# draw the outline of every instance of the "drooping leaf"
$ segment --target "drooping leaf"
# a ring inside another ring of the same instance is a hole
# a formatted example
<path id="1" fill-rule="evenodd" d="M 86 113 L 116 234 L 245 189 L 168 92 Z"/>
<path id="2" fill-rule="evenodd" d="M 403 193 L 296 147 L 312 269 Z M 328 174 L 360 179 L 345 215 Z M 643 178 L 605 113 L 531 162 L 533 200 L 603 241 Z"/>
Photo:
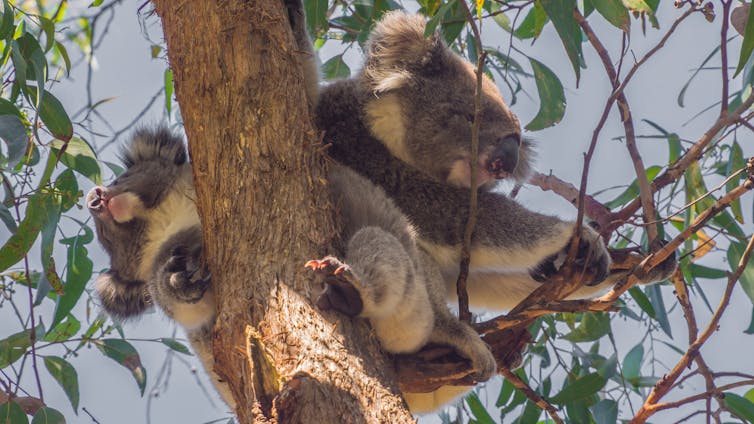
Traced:
<path id="1" fill-rule="evenodd" d="M 677 102 L 680 107 L 684 107 L 684 102 L 685 94 L 687 90 L 691 83 L 698 74 L 705 66 L 717 53 L 720 50 L 721 46 L 717 45 L 694 71 L 682 88 L 678 95 Z"/>
<path id="2" fill-rule="evenodd" d="M 537 38 L 540 34 L 548 20 L 547 13 L 539 1 L 536 1 L 519 26 L 515 29 L 514 34 L 517 37 L 521 39 Z"/>
<path id="3" fill-rule="evenodd" d="M 70 140 L 73 134 L 73 127 L 70 118 L 59 100 L 44 89 L 39 110 L 39 115 L 49 131 L 58 139 L 65 141 Z M 36 88 L 30 86 L 29 90 L 32 96 L 36 96 Z"/>
<path id="4" fill-rule="evenodd" d="M 63 320 L 70 312 L 81 297 L 87 283 L 92 276 L 93 264 L 92 260 L 88 256 L 88 252 L 85 246 L 86 243 L 90 242 L 91 230 L 89 232 L 66 240 L 62 240 L 61 243 L 68 243 L 67 256 L 67 261 L 68 265 L 66 271 L 65 284 L 64 288 L 65 294 L 58 296 L 53 319 L 51 326 L 55 326 Z"/>
<path id="5" fill-rule="evenodd" d="M 171 69 L 166 69 L 164 73 L 164 78 L 165 100 L 165 105 L 168 115 L 170 115 L 172 110 L 172 98 L 174 90 L 173 73 Z"/>
<path id="6" fill-rule="evenodd" d="M 44 406 L 35 413 L 33 418 L 30 424 L 66 424 L 66 420 L 62 413 L 56 410 L 46 406 Z"/>
<path id="7" fill-rule="evenodd" d="M 172 349 L 182 354 L 191 356 L 192 355 L 190 351 L 184 344 L 173 338 L 161 338 L 160 341 L 167 346 Z"/>
<path id="8" fill-rule="evenodd" d="M 628 11 L 621 0 L 592 0 L 591 3 L 598 12 L 609 22 L 616 27 L 627 33 L 630 31 L 630 20 Z"/>
<path id="9" fill-rule="evenodd" d="M 744 331 L 745 334 L 754 334 L 754 307 L 752 310 L 752 314 L 750 323 L 747 329 L 745 330 Z"/>
<path id="10" fill-rule="evenodd" d="M 28 418 L 22 407 L 14 401 L 8 401 L 8 402 L 0 404 L 0 424 L 28 424 Z"/>
<path id="11" fill-rule="evenodd" d="M 752 8 L 750 8 L 745 28 L 743 40 L 739 57 L 739 61 L 733 76 L 735 78 L 744 67 L 754 49 L 754 13 L 752 13 Z"/>
<path id="12" fill-rule="evenodd" d="M 725 404 L 730 411 L 736 415 L 744 419 L 750 423 L 754 423 L 754 403 L 750 400 L 733 393 L 727 392 L 724 395 Z"/>
<path id="13" fill-rule="evenodd" d="M 618 406 L 617 402 L 611 399 L 604 399 L 590 408 L 590 409 L 595 420 L 596 424 L 613 424 L 618 422 Z"/>
<path id="14" fill-rule="evenodd" d="M 322 69 L 322 73 L 324 78 L 328 80 L 346 78 L 350 77 L 351 73 L 350 69 L 343 59 L 343 55 L 341 54 L 332 57 L 328 61 L 323 64 Z"/>
<path id="15" fill-rule="evenodd" d="M 470 410 L 476 421 L 481 424 L 494 424 L 495 422 L 493 418 L 489 414 L 479 398 L 475 392 L 471 391 L 465 398 Z"/>
<path id="16" fill-rule="evenodd" d="M 575 380 L 568 382 L 561 391 L 550 399 L 551 403 L 562 404 L 567 404 L 590 396 L 596 393 L 604 387 L 607 381 L 602 376 L 595 372 L 580 377 Z"/>
<path id="17" fill-rule="evenodd" d="M 69 362 L 62 358 L 55 356 L 44 356 L 44 363 L 48 371 L 63 389 L 71 404 L 76 413 L 79 403 L 79 395 L 78 378 L 76 370 Z"/>
<path id="18" fill-rule="evenodd" d="M 727 277 L 726 271 L 720 269 L 712 268 L 697 264 L 693 263 L 690 263 L 687 268 L 695 278 L 718 279 Z"/>
<path id="19" fill-rule="evenodd" d="M 4 271 L 22 259 L 30 249 L 37 237 L 37 236 L 51 215 L 55 213 L 55 200 L 53 196 L 46 192 L 40 191 L 30 197 L 26 209 L 26 215 L 19 226 L 18 231 L 9 238 L 5 244 L 0 249 L 0 272 Z"/>
<path id="20" fill-rule="evenodd" d="M 534 403 L 530 401 L 527 401 L 522 412 L 520 418 L 515 422 L 518 424 L 537 424 L 538 421 L 541 414 L 542 409 L 540 408 Z"/>
<path id="21" fill-rule="evenodd" d="M 513 384 L 507 380 L 504 380 L 499 394 L 495 404 L 496 407 L 500 407 L 506 404 L 510 399 L 514 392 L 515 388 Z"/>
<path id="22" fill-rule="evenodd" d="M 26 155 L 30 146 L 29 138 L 26 127 L 18 116 L 9 114 L 4 114 L 0 116 L 0 136 L 7 146 L 8 154 L 8 164 L 10 168 L 15 167 Z"/>
<path id="23" fill-rule="evenodd" d="M 582 35 L 581 30 L 574 17 L 574 10 L 576 6 L 575 0 L 539 0 L 542 5 L 560 37 L 575 73 L 577 87 L 580 79 L 580 69 L 583 64 L 582 43 Z"/>
<path id="24" fill-rule="evenodd" d="M 667 311 L 664 304 L 663 295 L 660 285 L 650 285 L 644 288 L 645 293 L 647 294 L 656 313 L 654 318 L 659 323 L 662 330 L 672 339 L 672 328 L 669 322 Z"/>
<path id="25" fill-rule="evenodd" d="M 629 381 L 638 379 L 641 376 L 640 371 L 644 353 L 643 345 L 639 343 L 630 350 L 626 355 L 623 361 L 622 366 L 623 377 Z"/>
<path id="26" fill-rule="evenodd" d="M 654 318 L 656 317 L 656 313 L 648 297 L 643 293 L 639 287 L 633 287 L 628 291 L 631 296 L 637 303 L 643 311 L 647 313 L 650 317 Z"/>
<path id="27" fill-rule="evenodd" d="M 60 154 L 60 161 L 71 169 L 82 175 L 98 185 L 102 184 L 101 170 L 94 149 L 84 140 L 78 137 L 71 137 L 67 143 L 60 139 L 56 139 L 51 142 L 52 152 L 56 155 Z M 65 145 L 65 150 L 61 155 L 60 152 Z"/>
<path id="28" fill-rule="evenodd" d="M 43 339 L 44 341 L 51 342 L 59 342 L 67 340 L 76 335 L 81 328 L 81 323 L 74 315 L 68 315 L 65 320 L 50 329 Z"/>
<path id="29" fill-rule="evenodd" d="M 10 38 L 13 34 L 14 28 L 14 11 L 10 4 L 9 4 L 8 0 L 3 0 L 3 12 L 2 19 L 0 23 L 0 39 L 6 40 Z"/>
<path id="30" fill-rule="evenodd" d="M 569 334 L 563 336 L 563 338 L 572 342 L 584 342 L 597 340 L 609 332 L 610 328 L 610 319 L 607 313 L 600 312 L 594 312 L 590 313 L 585 313 L 579 326 Z"/>
<path id="31" fill-rule="evenodd" d="M 304 4 L 307 25 L 310 36 L 314 39 L 318 38 L 319 32 L 327 30 L 328 26 L 327 20 L 328 0 L 306 0 Z"/>
<path id="32" fill-rule="evenodd" d="M 739 283 L 744 291 L 752 302 L 754 302 L 754 255 L 752 255 L 744 268 L 742 273 L 739 279 Z M 728 249 L 727 256 L 728 261 L 731 271 L 735 271 L 742 256 L 746 248 L 745 244 L 739 242 L 737 243 L 731 243 Z"/>
<path id="33" fill-rule="evenodd" d="M 735 140 L 730 146 L 729 155 L 726 168 L 726 176 L 729 176 L 746 166 L 741 147 Z M 744 222 L 740 199 L 736 199 L 730 203 L 730 209 L 737 222 L 742 223 Z M 739 185 L 741 178 L 732 178 L 726 185 L 726 191 L 729 192 Z"/>
<path id="34" fill-rule="evenodd" d="M 13 334 L 4 339 L 0 340 L 0 370 L 10 365 L 23 356 L 31 345 L 31 330 L 25 330 L 14 334 Z M 35 329 L 35 338 L 37 339 L 41 338 L 44 333 L 44 327 L 40 322 Z"/>
<path id="35" fill-rule="evenodd" d="M 142 396 L 146 386 L 146 371 L 141 363 L 139 355 L 135 348 L 131 344 L 124 340 L 118 339 L 103 339 L 91 341 L 107 356 L 125 367 L 130 370 L 140 389 Z"/>
<path id="36" fill-rule="evenodd" d="M 534 74 L 540 101 L 539 111 L 534 119 L 526 125 L 526 129 L 532 131 L 540 130 L 551 126 L 561 121 L 565 113 L 566 103 L 563 87 L 556 74 L 543 64 L 535 59 L 529 58 Z"/>

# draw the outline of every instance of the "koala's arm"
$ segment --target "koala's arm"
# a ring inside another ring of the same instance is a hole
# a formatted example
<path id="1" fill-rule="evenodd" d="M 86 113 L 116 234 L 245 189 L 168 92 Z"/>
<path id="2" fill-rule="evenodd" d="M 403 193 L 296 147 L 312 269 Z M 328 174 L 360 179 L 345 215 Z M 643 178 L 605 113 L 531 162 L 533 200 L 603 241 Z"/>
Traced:
<path id="1" fill-rule="evenodd" d="M 142 281 L 133 281 L 122 279 L 116 271 L 111 270 L 100 275 L 95 282 L 95 290 L 103 308 L 106 310 L 108 314 L 119 319 L 126 319 L 137 316 L 144 312 L 152 306 L 152 301 L 147 284 Z"/>
<path id="2" fill-rule="evenodd" d="M 215 315 L 215 299 L 211 288 L 209 272 L 202 263 L 202 247 L 201 230 L 199 226 L 195 226 L 177 233 L 160 246 L 160 251 L 154 265 L 155 269 L 149 289 L 155 301 L 165 312 L 169 316 L 187 329 L 197 329 L 212 323 Z"/>

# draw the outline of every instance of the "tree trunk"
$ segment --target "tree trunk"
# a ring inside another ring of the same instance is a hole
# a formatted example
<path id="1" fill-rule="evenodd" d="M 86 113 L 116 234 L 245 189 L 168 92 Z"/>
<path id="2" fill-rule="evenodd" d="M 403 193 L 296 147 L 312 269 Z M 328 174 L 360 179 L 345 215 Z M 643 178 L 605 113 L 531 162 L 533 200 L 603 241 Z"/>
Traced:
<path id="1" fill-rule="evenodd" d="M 391 364 L 386 360 L 364 322 L 318 311 L 311 301 L 317 289 L 303 266 L 307 259 L 321 257 L 337 237 L 327 193 L 325 162 L 314 146 L 319 137 L 313 129 L 303 82 L 300 52 L 296 51 L 283 1 L 193 1 L 155 0 L 155 7 L 162 20 L 170 60 L 194 168 L 198 207 L 203 224 L 204 241 L 219 309 L 213 340 L 216 371 L 227 379 L 237 403 L 237 414 L 241 423 L 263 422 L 340 423 L 397 423 L 413 421 L 397 391 Z"/>

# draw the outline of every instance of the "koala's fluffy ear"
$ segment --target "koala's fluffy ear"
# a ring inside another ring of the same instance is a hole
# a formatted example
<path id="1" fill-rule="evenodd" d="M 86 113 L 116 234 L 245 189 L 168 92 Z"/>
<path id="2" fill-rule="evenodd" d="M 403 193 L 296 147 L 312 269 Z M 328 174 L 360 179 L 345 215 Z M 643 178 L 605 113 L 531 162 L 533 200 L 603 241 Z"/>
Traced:
<path id="1" fill-rule="evenodd" d="M 362 77 L 362 81 L 368 89 L 376 94 L 385 92 L 399 88 L 408 83 L 416 72 L 430 72 L 440 69 L 450 53 L 438 31 L 425 38 L 426 21 L 422 15 L 410 15 L 403 11 L 392 11 L 384 14 L 373 30 L 366 47 L 367 58 Z"/>

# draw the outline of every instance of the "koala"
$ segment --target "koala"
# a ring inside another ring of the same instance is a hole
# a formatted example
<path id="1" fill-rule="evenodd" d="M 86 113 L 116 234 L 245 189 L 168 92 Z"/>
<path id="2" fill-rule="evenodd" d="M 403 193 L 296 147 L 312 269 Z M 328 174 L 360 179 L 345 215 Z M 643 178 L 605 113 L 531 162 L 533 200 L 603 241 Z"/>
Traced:
<path id="1" fill-rule="evenodd" d="M 335 82 L 322 88 L 315 112 L 317 126 L 324 133 L 330 157 L 355 171 L 383 189 L 412 226 L 420 255 L 433 261 L 432 267 L 438 269 L 445 287 L 428 286 L 428 290 L 438 290 L 443 302 L 455 302 L 462 241 L 469 209 L 471 171 L 469 166 L 471 131 L 474 113 L 476 68 L 448 48 L 438 32 L 425 37 L 425 18 L 399 11 L 387 12 L 376 25 L 367 43 L 365 65 L 356 77 Z M 522 183 L 530 172 L 534 155 L 531 142 L 522 137 L 519 121 L 507 107 L 494 83 L 485 76 L 482 85 L 477 183 L 478 201 L 477 223 L 472 237 L 470 271 L 467 284 L 470 306 L 487 310 L 509 310 L 561 269 L 574 232 L 575 223 L 529 210 L 503 194 L 492 191 L 498 180 L 508 178 Z M 576 266 L 587 278 L 585 285 L 573 294 L 573 298 L 591 297 L 611 287 L 619 275 L 609 275 L 610 256 L 603 241 L 589 225 L 582 225 Z M 414 413 L 431 411 L 468 390 L 463 387 L 444 387 L 428 394 L 403 393 Z M 676 266 L 671 262 L 643 282 L 664 280 Z"/>
<path id="2" fill-rule="evenodd" d="M 125 171 L 106 187 L 93 187 L 86 196 L 86 205 L 94 220 L 98 239 L 111 259 L 110 269 L 95 280 L 95 290 L 105 311 L 118 321 L 137 317 L 154 305 L 186 329 L 190 343 L 207 370 L 212 370 L 211 331 L 215 314 L 215 303 L 209 275 L 201 260 L 202 246 L 201 226 L 194 202 L 195 198 L 191 169 L 183 140 L 164 127 L 138 129 L 122 154 Z M 227 386 L 218 376 L 212 373 L 214 384 L 225 401 L 233 407 L 233 399 Z"/>

